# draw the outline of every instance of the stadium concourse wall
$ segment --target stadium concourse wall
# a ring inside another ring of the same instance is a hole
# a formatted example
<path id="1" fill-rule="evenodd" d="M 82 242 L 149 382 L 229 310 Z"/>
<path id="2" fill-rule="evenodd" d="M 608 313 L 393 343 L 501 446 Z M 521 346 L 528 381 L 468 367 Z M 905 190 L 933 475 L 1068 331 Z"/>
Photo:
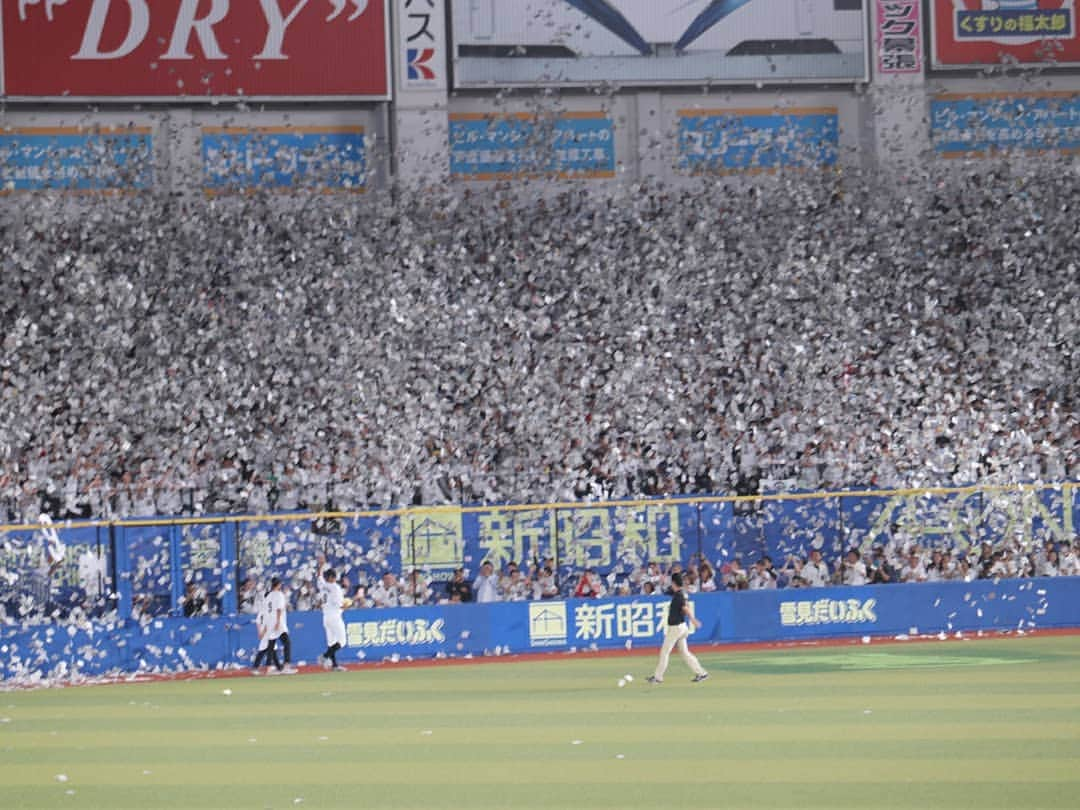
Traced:
<path id="1" fill-rule="evenodd" d="M 771 642 L 854 637 L 945 635 L 1000 632 L 1027 633 L 1049 628 L 1080 627 L 1080 578 L 1037 578 L 1033 579 L 696 594 L 691 601 L 704 626 L 692 636 L 695 643 Z M 374 662 L 551 652 L 656 647 L 661 641 L 668 599 L 661 597 L 624 597 L 356 610 L 345 611 L 349 645 L 339 658 L 348 662 Z M 257 639 L 250 615 L 223 618 L 164 618 L 141 624 L 132 620 L 67 626 L 5 627 L 0 630 L 0 676 L 17 681 L 127 673 L 233 669 L 250 665 Z M 319 612 L 306 611 L 289 615 L 294 663 L 312 663 L 326 645 Z"/>
<path id="2" fill-rule="evenodd" d="M 189 517 L 0 527 L 0 642 L 9 676 L 61 665 L 87 671 L 230 666 L 248 660 L 254 636 L 239 596 L 245 582 L 263 588 L 271 576 L 281 577 L 295 609 L 309 600 L 319 552 L 353 584 L 417 570 L 431 583 L 435 602 L 455 568 L 464 567 L 472 580 L 482 562 L 535 564 L 550 559 L 567 598 L 583 568 L 594 567 L 613 589 L 642 564 L 708 561 L 718 569 L 737 556 L 748 563 L 767 553 L 781 566 L 788 557 L 820 548 L 831 565 L 844 551 L 909 540 L 966 554 L 984 542 L 1037 548 L 1048 542 L 1072 541 L 1080 527 L 1080 484 L 1065 484 L 747 496 L 696 496 L 638 501 L 525 505 L 434 506 L 372 512 Z M 1080 626 L 1079 579 L 1054 579 L 697 595 L 708 638 L 717 642 L 1073 626 Z M 492 605 L 451 605 L 349 612 L 350 649 L 367 657 L 458 655 L 657 643 L 664 601 L 624 598 L 593 601 L 562 600 Z M 312 659 L 322 638 L 319 615 L 297 610 L 292 619 L 298 659 Z M 204 592 L 211 616 L 184 618 L 184 593 L 190 583 Z"/>

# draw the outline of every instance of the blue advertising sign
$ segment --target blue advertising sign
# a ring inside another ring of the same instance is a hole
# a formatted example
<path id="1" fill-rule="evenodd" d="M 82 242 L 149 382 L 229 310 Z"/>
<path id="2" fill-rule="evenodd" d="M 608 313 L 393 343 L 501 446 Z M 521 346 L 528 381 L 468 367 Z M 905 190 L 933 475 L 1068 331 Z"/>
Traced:
<path id="1" fill-rule="evenodd" d="M 363 126 L 329 127 L 203 128 L 202 133 L 203 182 L 206 192 L 265 190 L 303 190 L 349 192 L 363 192 L 367 182 L 367 155 Z"/>
<path id="2" fill-rule="evenodd" d="M 651 561 L 665 565 L 686 561 L 699 552 L 697 508 L 659 503 L 640 505 L 614 505 L 525 509 L 491 507 L 483 509 L 444 507 L 410 509 L 400 516 L 402 564 L 419 568 L 436 581 L 449 579 L 453 569 L 464 565 L 474 576 L 483 561 L 491 561 L 498 571 L 510 562 L 536 564 L 551 559 L 565 587 L 573 587 L 572 576 L 586 568 L 593 568 L 603 575 L 626 575 L 635 567 Z"/>
<path id="3" fill-rule="evenodd" d="M 151 129 L 138 127 L 89 130 L 72 127 L 18 128 L 0 133 L 0 191 L 66 190 L 81 191 L 128 191 L 151 188 L 153 180 L 153 154 Z"/>
<path id="4" fill-rule="evenodd" d="M 1010 150 L 1074 152 L 1080 150 L 1080 94 L 1065 92 L 1027 94 L 1022 96 L 1005 94 L 942 94 L 931 100 L 931 137 L 935 153 L 944 158 L 981 157 Z"/>
<path id="5" fill-rule="evenodd" d="M 111 559 L 107 527 L 90 525 L 77 527 L 45 527 L 39 530 L 25 529 L 0 533 L 0 616 L 22 621 L 43 614 L 67 617 L 77 610 L 89 616 L 99 615 L 110 607 L 109 594 L 111 587 Z"/>
<path id="6" fill-rule="evenodd" d="M 839 144 L 839 122 L 837 108 L 819 108 L 724 110 L 679 110 L 678 163 L 680 169 L 691 172 L 720 173 L 771 171 L 788 168 L 804 169 L 836 165 Z"/>
<path id="7" fill-rule="evenodd" d="M 552 117 L 539 117 L 524 113 L 512 115 L 472 113 L 451 114 L 449 127 L 451 175 L 459 179 L 476 180 L 508 179 L 532 176 L 553 176 L 569 178 L 612 178 L 615 174 L 614 122 L 604 112 L 574 112 Z"/>
<path id="8" fill-rule="evenodd" d="M 858 637 L 909 637 L 976 632 L 1030 632 L 1042 629 L 1080 626 L 1080 577 L 1011 580 L 695 594 L 690 599 L 703 626 L 690 637 L 694 645 Z M 349 662 L 476 656 L 568 650 L 654 648 L 661 643 L 668 597 L 625 597 L 355 610 L 345 611 L 348 644 L 338 657 Z M 0 642 L 7 654 L 0 659 L 0 679 L 126 672 L 249 667 L 257 642 L 252 616 L 240 615 L 226 618 L 159 618 L 134 622 L 90 622 L 63 630 L 47 625 L 0 625 Z M 326 645 L 320 612 L 298 611 L 289 615 L 293 657 L 298 663 L 313 662 Z"/>

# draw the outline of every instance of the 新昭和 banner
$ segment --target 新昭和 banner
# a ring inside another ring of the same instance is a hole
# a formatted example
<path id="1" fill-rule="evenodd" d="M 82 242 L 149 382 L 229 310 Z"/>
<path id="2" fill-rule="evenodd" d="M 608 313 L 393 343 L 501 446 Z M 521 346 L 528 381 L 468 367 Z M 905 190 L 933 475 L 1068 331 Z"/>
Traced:
<path id="1" fill-rule="evenodd" d="M 1006 64 L 1011 65 L 1074 66 L 1080 63 L 1080 41 L 1077 32 L 1075 0 L 1013 0 L 1006 2 L 983 0 L 931 0 L 932 67 L 941 70 L 954 70 Z"/>
<path id="2" fill-rule="evenodd" d="M 298 0 L 289 4 L 279 0 L 91 0 L 10 0 L 2 5 L 4 92 L 8 97 L 63 99 L 105 98 L 194 99 L 201 97 L 251 97 L 383 99 L 390 97 L 387 0 Z"/>
<path id="3" fill-rule="evenodd" d="M 560 0 L 539 4 L 531 0 L 454 0 L 451 5 L 455 83 L 457 87 L 513 86 L 534 84 L 583 85 L 606 83 L 645 85 L 841 82 L 865 81 L 868 77 L 867 18 L 863 0 L 724 0 L 689 0 L 659 5 L 651 0 Z"/>

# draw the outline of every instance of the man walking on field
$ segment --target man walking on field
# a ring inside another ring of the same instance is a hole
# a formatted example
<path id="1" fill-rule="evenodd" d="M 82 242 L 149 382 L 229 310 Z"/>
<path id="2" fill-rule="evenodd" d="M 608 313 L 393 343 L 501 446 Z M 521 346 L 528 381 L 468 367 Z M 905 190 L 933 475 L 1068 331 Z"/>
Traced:
<path id="1" fill-rule="evenodd" d="M 696 630 L 701 627 L 701 622 L 696 618 L 683 590 L 682 573 L 674 573 L 671 578 L 672 599 L 669 606 L 664 638 L 655 672 L 648 678 L 648 682 L 657 684 L 662 683 L 669 661 L 671 650 L 677 646 L 680 655 L 694 673 L 693 682 L 700 682 L 709 677 L 697 659 L 688 649 L 687 640 L 690 631 L 686 623 L 688 618 Z"/>
<path id="2" fill-rule="evenodd" d="M 298 671 L 291 665 L 291 641 L 288 633 L 287 618 L 287 601 L 282 590 L 282 583 L 278 577 L 273 577 L 271 581 L 271 589 L 267 598 L 270 618 L 267 631 L 269 654 L 275 665 L 277 673 L 294 674 Z M 280 640 L 283 648 L 284 666 L 280 665 L 276 658 L 276 644 Z"/>
<path id="3" fill-rule="evenodd" d="M 327 641 L 327 649 L 319 658 L 321 664 L 325 669 L 341 670 L 346 669 L 337 663 L 336 653 L 346 645 L 347 637 L 342 610 L 348 606 L 342 589 L 338 583 L 336 573 L 332 567 L 322 570 L 326 560 L 320 557 L 319 564 L 321 575 L 318 580 L 322 601 L 323 623 Z"/>

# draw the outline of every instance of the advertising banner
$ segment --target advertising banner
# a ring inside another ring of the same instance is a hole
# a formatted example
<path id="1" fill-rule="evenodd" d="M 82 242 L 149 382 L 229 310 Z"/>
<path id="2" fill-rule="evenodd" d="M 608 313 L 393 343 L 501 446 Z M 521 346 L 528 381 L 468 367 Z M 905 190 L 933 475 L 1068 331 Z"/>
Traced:
<path id="1" fill-rule="evenodd" d="M 25 620 L 45 614 L 67 616 L 76 609 L 86 616 L 100 615 L 110 606 L 106 604 L 111 581 L 111 558 L 106 530 L 97 525 L 77 528 L 11 531 L 0 534 L 0 620 Z"/>
<path id="2" fill-rule="evenodd" d="M 203 187 L 209 193 L 256 190 L 303 190 L 329 192 L 364 191 L 367 180 L 367 152 L 363 126 L 331 127 L 202 128 Z"/>
<path id="3" fill-rule="evenodd" d="M 4 91 L 9 97 L 36 97 L 63 100 L 94 98 L 195 99 L 202 97 L 334 97 L 382 99 L 389 98 L 388 15 L 384 0 L 155 0 L 11 0 L 2 4 Z"/>
<path id="4" fill-rule="evenodd" d="M 563 113 L 557 116 L 540 117 L 526 113 L 511 114 L 463 113 L 451 114 L 449 123 L 451 176 L 465 180 L 491 180 L 541 176 L 580 179 L 587 178 L 611 178 L 615 176 L 614 123 L 604 112 Z"/>
<path id="5" fill-rule="evenodd" d="M 1075 0 L 932 0 L 931 26 L 933 45 L 932 68 L 945 70 L 968 69 L 993 65 L 1032 65 L 1073 66 L 1080 64 L 1080 39 L 1078 39 Z"/>
<path id="6" fill-rule="evenodd" d="M 73 127 L 50 128 L 14 128 L 0 133 L 0 185 L 3 191 L 65 190 L 80 191 L 131 191 L 150 188 L 153 181 L 153 158 L 152 137 L 150 128 L 131 127 L 90 130 Z"/>
<path id="7" fill-rule="evenodd" d="M 448 44 L 445 14 L 445 0 L 395 0 L 398 5 L 398 86 L 404 90 L 434 90 L 445 91 L 447 87 L 448 57 L 447 50 Z"/>
<path id="8" fill-rule="evenodd" d="M 804 169 L 835 165 L 838 156 L 839 133 L 838 113 L 835 107 L 820 108 L 721 110 L 679 110 L 678 159 L 679 169 L 691 173 L 724 173 L 770 171 L 788 168 Z"/>
<path id="9" fill-rule="evenodd" d="M 922 46 L 923 30 L 921 12 L 921 0 L 876 0 L 876 14 L 874 27 L 876 51 L 876 64 L 878 75 L 885 75 L 921 73 L 923 69 L 923 50 Z"/>
<path id="10" fill-rule="evenodd" d="M 935 153 L 942 158 L 982 157 L 1013 150 L 1075 152 L 1080 151 L 1080 95 L 1069 93 L 1039 93 L 1020 96 L 1005 94 L 988 94 L 966 95 L 943 94 L 931 99 L 931 137 Z"/>
<path id="11" fill-rule="evenodd" d="M 532 85 L 585 85 L 607 83 L 626 85 L 858 82 L 868 80 L 867 18 L 863 0 L 688 0 L 676 3 L 657 3 L 652 0 L 556 0 L 538 5 L 534 0 L 455 0 L 451 3 L 455 85 L 462 88 Z"/>
<path id="12" fill-rule="evenodd" d="M 690 601 L 702 627 L 691 634 L 689 642 L 698 653 L 708 652 L 710 644 L 791 641 L 834 638 L 907 638 L 993 632 L 1035 632 L 1042 629 L 1080 626 L 1080 577 L 989 581 L 692 594 Z M 425 607 L 347 610 L 344 615 L 348 644 L 337 656 L 344 663 L 473 657 L 574 650 L 656 648 L 661 642 L 668 600 L 665 596 L 442 605 Z M 0 625 L 0 642 L 6 653 L 0 660 L 0 679 L 100 674 L 111 671 L 144 672 L 249 667 L 258 642 L 252 616 L 243 614 L 224 618 L 160 618 L 138 622 L 90 621 L 54 633 L 52 626 L 14 624 Z M 293 661 L 311 664 L 326 646 L 321 613 L 301 610 L 288 614 Z"/>
<path id="13" fill-rule="evenodd" d="M 932 583 L 760 591 L 724 595 L 733 598 L 733 607 L 718 637 L 724 641 L 743 642 L 854 636 L 907 636 L 949 634 L 978 630 L 1029 631 L 1041 628 L 1074 626 L 1080 619 L 1080 609 L 1075 601 L 1080 595 L 1080 577 Z"/>

